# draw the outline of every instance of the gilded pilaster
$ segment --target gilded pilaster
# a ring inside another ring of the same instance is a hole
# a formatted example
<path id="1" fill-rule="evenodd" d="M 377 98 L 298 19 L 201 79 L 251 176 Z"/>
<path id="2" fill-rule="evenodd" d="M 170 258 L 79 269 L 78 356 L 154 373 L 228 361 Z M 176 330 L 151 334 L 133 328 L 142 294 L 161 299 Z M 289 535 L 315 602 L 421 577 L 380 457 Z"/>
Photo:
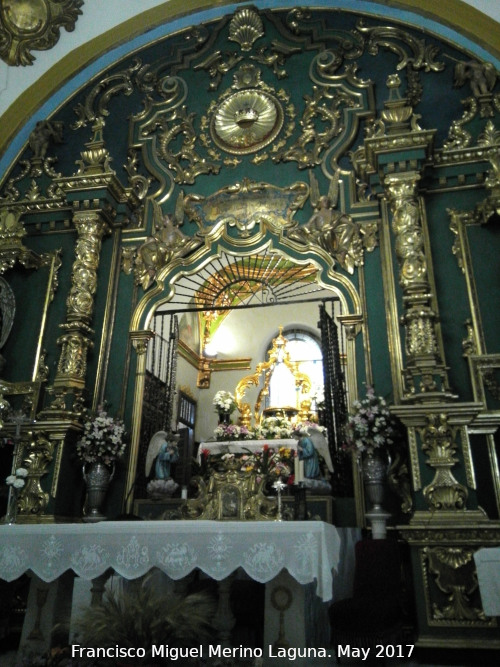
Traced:
<path id="1" fill-rule="evenodd" d="M 407 384 L 404 390 L 407 399 L 419 394 L 420 400 L 425 400 L 425 394 L 434 394 L 448 391 L 447 379 L 440 355 L 436 329 L 436 315 L 433 305 L 433 296 L 428 277 L 428 261 L 425 248 L 418 191 L 418 182 L 421 176 L 415 170 L 400 173 L 387 175 L 383 182 L 384 188 L 392 214 L 392 229 L 395 240 L 395 250 L 399 265 L 399 282 L 403 291 L 403 313 L 400 320 L 405 327 L 406 370 L 402 371 Z"/>
<path id="2" fill-rule="evenodd" d="M 148 344 L 155 334 L 150 330 L 140 330 L 130 332 L 130 337 L 137 354 L 136 379 L 133 403 L 134 408 L 132 418 L 133 429 L 130 435 L 130 455 L 125 493 L 124 511 L 128 512 L 132 512 L 133 500 L 132 492 L 134 488 L 139 449 L 140 435 L 140 428 L 142 420 L 142 410 L 144 390 Z"/>
<path id="3" fill-rule="evenodd" d="M 500 528 L 498 524 L 465 525 L 457 515 L 455 522 L 446 527 L 425 525 L 418 527 L 400 527 L 401 532 L 412 548 L 415 584 L 421 592 L 418 598 L 419 630 L 418 645 L 423 647 L 446 646 L 457 648 L 500 648 L 497 619 L 485 615 L 482 606 L 473 554 L 483 547 L 497 546 L 500 539 Z"/>

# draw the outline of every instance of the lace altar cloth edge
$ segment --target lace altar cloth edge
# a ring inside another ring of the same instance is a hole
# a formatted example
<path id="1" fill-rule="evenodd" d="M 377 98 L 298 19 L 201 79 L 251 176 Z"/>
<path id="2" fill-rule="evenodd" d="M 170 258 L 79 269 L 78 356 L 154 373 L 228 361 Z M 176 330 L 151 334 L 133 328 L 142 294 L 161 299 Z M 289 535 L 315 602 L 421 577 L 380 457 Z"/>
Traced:
<path id="1" fill-rule="evenodd" d="M 338 571 L 342 554 L 346 546 L 342 541 L 352 542 L 351 529 L 338 528 L 320 521 L 292 522 L 188 521 L 170 521 L 119 522 L 106 521 L 94 524 L 17 524 L 0 526 L 0 578 L 10 582 L 30 570 L 47 583 L 54 580 L 69 569 L 83 579 L 90 580 L 102 574 L 110 567 L 126 579 L 134 579 L 157 567 L 174 580 L 182 578 L 197 568 L 216 580 L 222 580 L 241 566 L 253 580 L 264 583 L 274 578 L 284 568 L 301 584 L 317 581 L 317 595 L 325 601 L 332 600 L 333 569 Z"/>

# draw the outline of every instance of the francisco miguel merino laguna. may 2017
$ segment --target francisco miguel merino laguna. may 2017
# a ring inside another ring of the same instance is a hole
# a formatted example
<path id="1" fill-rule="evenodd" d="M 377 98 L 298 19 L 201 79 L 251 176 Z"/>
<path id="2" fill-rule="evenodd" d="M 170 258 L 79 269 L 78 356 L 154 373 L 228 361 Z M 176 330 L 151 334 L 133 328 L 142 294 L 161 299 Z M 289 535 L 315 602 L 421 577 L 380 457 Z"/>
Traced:
<path id="1" fill-rule="evenodd" d="M 104 648 L 86 647 L 74 643 L 71 647 L 71 657 L 100 658 L 145 658 L 148 654 L 152 657 L 164 658 L 174 661 L 179 659 L 208 657 L 219 658 L 261 658 L 265 654 L 261 648 L 239 646 L 230 648 L 219 645 L 213 645 L 193 647 L 171 647 L 167 645 L 152 645 L 149 650 L 141 648 L 113 646 Z M 324 648 L 276 648 L 269 644 L 267 654 L 268 658 L 286 658 L 292 661 L 299 657 L 318 658 L 327 657 L 331 654 Z"/>

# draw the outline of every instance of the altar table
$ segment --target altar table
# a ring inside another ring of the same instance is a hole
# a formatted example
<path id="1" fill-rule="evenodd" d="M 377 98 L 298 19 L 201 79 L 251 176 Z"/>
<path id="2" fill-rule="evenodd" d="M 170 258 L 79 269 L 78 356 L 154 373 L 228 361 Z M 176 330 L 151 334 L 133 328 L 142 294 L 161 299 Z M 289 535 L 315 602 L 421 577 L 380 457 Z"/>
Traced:
<path id="1" fill-rule="evenodd" d="M 482 548 L 473 554 L 476 566 L 479 587 L 483 609 L 487 616 L 500 616 L 500 547 L 493 548 Z"/>
<path id="2" fill-rule="evenodd" d="M 230 645 L 234 619 L 228 605 L 232 577 L 243 571 L 255 581 L 265 583 L 264 646 L 271 644 L 284 633 L 293 646 L 328 647 L 330 631 L 327 612 L 330 601 L 351 596 L 354 567 L 354 545 L 360 538 L 359 528 L 339 528 L 321 521 L 177 521 L 105 521 L 93 524 L 21 524 L 0 526 L 0 578 L 11 581 L 28 571 L 32 576 L 27 612 L 22 633 L 20 650 L 38 652 L 49 649 L 52 628 L 61 622 L 72 624 L 81 606 L 91 603 L 91 596 L 101 590 L 111 570 L 129 580 L 142 576 L 152 569 L 161 571 L 182 587 L 186 576 L 198 569 L 218 582 L 219 597 L 217 615 L 218 640 L 223 645 Z M 273 593 L 285 588 L 292 597 L 284 620 L 273 602 Z M 283 667 L 277 658 L 264 662 L 264 667 Z M 297 659 L 295 667 L 308 667 L 308 663 Z"/>
<path id="3" fill-rule="evenodd" d="M 219 582 L 241 567 L 254 580 L 263 583 L 270 581 L 285 568 L 300 585 L 317 581 L 316 594 L 324 601 L 332 600 L 333 570 L 338 569 L 341 556 L 341 538 L 339 530 L 332 525 L 319 521 L 270 522 L 232 521 L 165 521 L 123 522 L 106 521 L 93 524 L 20 524 L 0 526 L 0 578 L 11 581 L 30 570 L 45 582 L 52 582 L 69 569 L 82 579 L 93 580 L 110 568 L 126 579 L 133 579 L 143 575 L 153 568 L 158 568 L 174 580 L 181 579 L 197 568 Z"/>

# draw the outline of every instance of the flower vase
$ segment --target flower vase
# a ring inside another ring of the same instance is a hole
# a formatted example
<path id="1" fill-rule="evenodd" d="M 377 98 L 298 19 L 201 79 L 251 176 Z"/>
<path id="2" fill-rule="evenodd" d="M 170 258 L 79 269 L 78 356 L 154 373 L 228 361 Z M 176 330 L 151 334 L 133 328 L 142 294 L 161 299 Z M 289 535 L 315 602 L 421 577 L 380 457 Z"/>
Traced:
<path id="1" fill-rule="evenodd" d="M 88 464 L 88 469 L 84 464 L 83 469 L 83 477 L 87 485 L 87 497 L 85 507 L 85 515 L 82 520 L 85 522 L 98 522 L 106 519 L 106 516 L 101 511 L 108 491 L 109 485 L 113 478 L 115 470 L 114 466 L 110 467 L 101 462 Z"/>
<path id="2" fill-rule="evenodd" d="M 370 452 L 363 458 L 362 465 L 364 486 L 367 497 L 371 504 L 371 512 L 384 512 L 382 505 L 385 493 L 385 487 L 387 472 L 387 466 L 384 460 L 379 456 Z"/>
<path id="3" fill-rule="evenodd" d="M 224 424 L 229 425 L 231 422 L 231 414 L 229 411 L 225 411 L 219 410 L 218 415 L 219 413 L 219 424 Z"/>
<path id="4" fill-rule="evenodd" d="M 382 505 L 385 494 L 385 488 L 387 473 L 387 465 L 383 458 L 370 452 L 363 458 L 362 465 L 364 486 L 367 497 L 371 504 L 371 510 L 365 514 L 371 525 L 373 539 L 385 539 L 387 534 L 387 521 L 390 517 L 390 513 L 384 510 Z"/>
<path id="5" fill-rule="evenodd" d="M 7 508 L 4 520 L 4 524 L 15 524 L 17 520 L 18 502 L 18 497 L 17 490 L 11 487 L 9 491 L 7 506 Z"/>

